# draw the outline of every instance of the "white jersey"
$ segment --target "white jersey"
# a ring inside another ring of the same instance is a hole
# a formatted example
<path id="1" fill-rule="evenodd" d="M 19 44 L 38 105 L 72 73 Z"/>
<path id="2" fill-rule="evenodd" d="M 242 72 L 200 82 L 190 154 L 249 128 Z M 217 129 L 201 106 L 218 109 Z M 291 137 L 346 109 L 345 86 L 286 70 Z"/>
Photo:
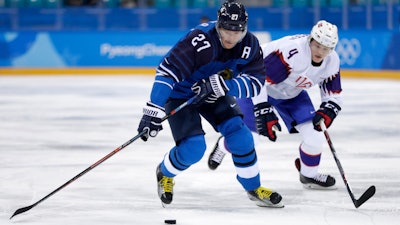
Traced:
<path id="1" fill-rule="evenodd" d="M 267 101 L 267 95 L 276 99 L 290 99 L 296 97 L 303 90 L 305 90 L 315 85 L 320 85 L 321 97 L 322 102 L 333 101 L 340 106 L 342 102 L 341 97 L 340 70 L 340 61 L 337 53 L 333 50 L 326 56 L 320 65 L 316 66 L 312 65 L 311 50 L 309 44 L 309 40 L 308 35 L 296 35 L 292 36 L 287 36 L 265 44 L 261 46 L 263 51 L 267 77 L 266 80 L 263 93 L 253 99 L 254 104 Z"/>

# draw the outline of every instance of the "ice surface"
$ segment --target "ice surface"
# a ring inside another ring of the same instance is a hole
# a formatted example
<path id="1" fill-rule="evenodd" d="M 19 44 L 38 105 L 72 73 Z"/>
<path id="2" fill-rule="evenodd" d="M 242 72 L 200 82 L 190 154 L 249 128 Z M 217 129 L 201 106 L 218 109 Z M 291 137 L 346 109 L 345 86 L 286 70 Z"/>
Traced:
<path id="1" fill-rule="evenodd" d="M 148 99 L 153 77 L 149 76 L 48 76 L 16 77 L 0 76 L 0 224 L 59 225 L 84 224 L 88 225 L 163 224 L 165 219 L 177 219 L 177 224 L 192 225 L 248 224 L 255 225 L 277 224 L 300 225 L 359 225 L 389 225 L 400 224 L 400 120 L 400 82 L 392 80 L 363 80 L 342 79 L 344 107 L 329 132 L 350 184 L 357 199 L 371 184 L 377 187 L 376 195 L 358 209 L 353 206 L 327 144 L 324 150 L 320 170 L 336 176 L 338 189 L 334 191 L 312 191 L 303 189 L 298 180 L 298 174 L 294 166 L 294 160 L 298 154 L 299 136 L 287 134 L 286 130 L 278 134 L 278 141 L 273 143 L 264 138 L 257 147 L 263 185 L 275 189 L 284 196 L 285 209 L 259 208 L 249 200 L 236 179 L 231 159 L 227 157 L 217 171 L 210 171 L 205 163 L 218 135 L 205 123 L 208 146 L 206 154 L 201 161 L 176 178 L 174 201 L 170 207 L 162 208 L 156 192 L 155 168 L 173 144 L 168 125 L 164 122 L 164 129 L 157 137 L 145 142 L 138 140 L 32 209 L 9 220 L 16 209 L 33 204 L 105 156 L 137 134 L 136 129 L 141 116 L 142 107 Z M 314 101 L 318 104 L 318 90 L 314 87 L 310 92 Z"/>

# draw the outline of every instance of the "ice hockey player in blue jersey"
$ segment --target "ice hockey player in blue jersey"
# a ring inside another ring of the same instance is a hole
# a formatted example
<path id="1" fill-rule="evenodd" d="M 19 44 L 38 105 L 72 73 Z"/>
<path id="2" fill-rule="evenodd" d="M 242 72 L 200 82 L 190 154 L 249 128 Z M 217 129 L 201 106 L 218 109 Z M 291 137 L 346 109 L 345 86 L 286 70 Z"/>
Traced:
<path id="1" fill-rule="evenodd" d="M 208 121 L 216 131 L 220 133 L 226 138 L 226 142 L 233 154 L 232 156 L 237 175 L 237 179 L 245 190 L 250 200 L 254 201 L 258 206 L 273 207 L 283 207 L 281 195 L 271 189 L 261 186 L 257 157 L 251 132 L 242 119 L 242 114 L 234 98 L 248 98 L 258 95 L 265 81 L 265 71 L 261 48 L 257 39 L 253 34 L 247 31 L 248 16 L 244 6 L 240 3 L 229 0 L 224 2 L 218 11 L 218 20 L 207 23 L 203 23 L 193 29 L 177 42 L 164 58 L 157 69 L 154 83 L 151 91 L 150 98 L 143 110 L 143 115 L 138 128 L 138 132 L 147 131 L 141 138 L 145 141 L 150 137 L 155 137 L 162 129 L 161 118 L 193 96 L 198 96 L 201 101 L 185 107 L 172 116 L 168 120 L 176 145 L 168 152 L 156 169 L 156 174 L 158 185 L 158 193 L 163 205 L 172 203 L 173 196 L 174 177 L 181 173 L 202 159 L 206 149 L 205 134 L 202 127 L 202 118 Z"/>
<path id="2" fill-rule="evenodd" d="M 323 146 L 325 139 L 319 124 L 323 121 L 326 127 L 330 126 L 341 109 L 342 99 L 341 95 L 340 66 L 339 58 L 334 49 L 338 41 L 338 32 L 336 26 L 322 19 L 313 26 L 310 35 L 301 35 L 287 36 L 262 45 L 267 76 L 265 84 L 259 95 L 251 99 L 238 99 L 238 103 L 243 111 L 245 123 L 252 131 L 267 137 L 273 142 L 277 140 L 276 131 L 282 131 L 278 118 L 274 111 L 277 111 L 288 129 L 289 133 L 300 133 L 302 141 L 299 147 L 300 158 L 295 161 L 300 173 L 300 180 L 304 187 L 314 189 L 335 189 L 335 180 L 332 176 L 319 173 L 318 170 Z M 230 149 L 225 143 L 224 138 L 220 138 L 209 157 L 208 164 L 210 169 L 215 170 L 220 164 L 224 156 Z M 320 86 L 321 104 L 319 109 L 316 111 L 306 90 L 316 85 Z M 255 135 L 256 143 L 259 136 Z"/>

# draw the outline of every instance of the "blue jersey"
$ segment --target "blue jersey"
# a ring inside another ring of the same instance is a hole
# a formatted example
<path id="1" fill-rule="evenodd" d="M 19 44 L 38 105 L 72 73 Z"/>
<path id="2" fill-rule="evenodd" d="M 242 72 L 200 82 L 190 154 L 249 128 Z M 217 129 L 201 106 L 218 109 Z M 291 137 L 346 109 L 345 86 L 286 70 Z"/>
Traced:
<path id="1" fill-rule="evenodd" d="M 225 80 L 229 90 L 227 95 L 235 96 L 239 98 L 248 98 L 258 95 L 265 81 L 265 70 L 262 51 L 257 38 L 252 33 L 248 32 L 238 44 L 232 49 L 224 49 L 221 44 L 214 22 L 210 22 L 198 26 L 190 31 L 181 39 L 177 43 L 166 55 L 156 70 L 156 75 L 151 94 L 151 101 L 163 108 L 168 98 L 181 99 L 188 99 L 196 94 L 190 89 L 196 82 L 226 69 L 232 70 L 231 78 Z"/>

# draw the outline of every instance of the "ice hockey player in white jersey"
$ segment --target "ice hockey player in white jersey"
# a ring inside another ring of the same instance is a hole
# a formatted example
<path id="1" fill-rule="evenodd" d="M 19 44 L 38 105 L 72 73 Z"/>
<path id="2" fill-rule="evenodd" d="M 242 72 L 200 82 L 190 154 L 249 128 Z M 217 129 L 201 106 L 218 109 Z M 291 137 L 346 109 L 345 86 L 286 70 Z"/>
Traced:
<path id="1" fill-rule="evenodd" d="M 323 121 L 326 127 L 330 126 L 341 109 L 342 101 L 341 97 L 340 62 L 338 55 L 334 50 L 338 40 L 338 31 L 336 26 L 326 21 L 322 20 L 316 23 L 309 35 L 301 35 L 287 36 L 262 45 L 266 70 L 266 82 L 259 96 L 246 99 L 238 99 L 238 103 L 244 114 L 244 120 L 247 126 L 254 132 L 267 137 L 273 142 L 277 140 L 276 131 L 281 131 L 279 120 L 274 111 L 278 112 L 290 133 L 300 133 L 302 141 L 299 147 L 300 158 L 295 160 L 300 173 L 300 180 L 304 187 L 314 189 L 335 189 L 335 178 L 329 175 L 319 173 L 318 169 L 320 162 L 322 150 L 325 139 L 319 124 Z M 225 155 L 229 151 L 224 143 L 224 138 L 220 137 L 209 157 L 208 164 L 210 169 L 215 170 L 220 164 Z M 321 106 L 316 111 L 306 89 L 319 85 L 321 97 Z M 258 138 L 258 134 L 253 137 Z"/>

